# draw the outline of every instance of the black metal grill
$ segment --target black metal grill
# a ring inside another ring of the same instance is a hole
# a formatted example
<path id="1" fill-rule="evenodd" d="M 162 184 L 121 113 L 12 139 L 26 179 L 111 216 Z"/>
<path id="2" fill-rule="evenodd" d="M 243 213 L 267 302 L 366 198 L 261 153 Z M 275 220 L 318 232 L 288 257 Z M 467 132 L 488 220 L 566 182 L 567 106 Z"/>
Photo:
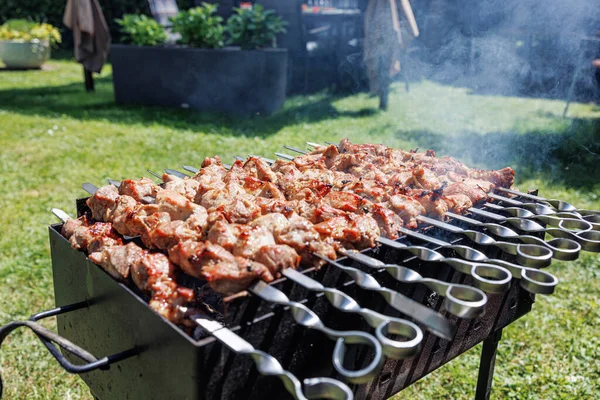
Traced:
<path id="1" fill-rule="evenodd" d="M 81 374 L 94 396 L 101 399 L 115 398 L 140 399 L 157 398 L 234 399 L 285 398 L 289 396 L 278 379 L 260 376 L 248 357 L 237 356 L 211 337 L 191 338 L 177 327 L 155 314 L 135 292 L 114 280 L 82 254 L 72 249 L 66 239 L 60 235 L 60 225 L 52 225 L 50 231 L 56 305 L 61 306 L 83 302 L 87 304 L 86 308 L 58 315 L 58 333 L 94 354 L 104 356 L 133 350 L 134 355 L 115 363 L 105 370 L 97 370 Z M 531 310 L 535 297 L 515 284 L 505 293 L 489 294 L 485 314 L 479 318 L 468 320 L 455 317 L 441 309 L 442 299 L 422 285 L 400 284 L 383 271 L 370 271 L 382 284 L 440 312 L 456 325 L 457 332 L 453 341 L 447 341 L 426 332 L 422 351 L 415 356 L 404 360 L 387 359 L 379 376 L 369 384 L 351 386 L 358 399 L 382 399 L 391 396 L 484 340 L 497 334 L 504 327 Z M 330 361 L 334 343 L 321 333 L 298 326 L 283 307 L 270 305 L 254 296 L 241 293 L 213 303 L 226 324 L 254 346 L 276 357 L 284 367 L 301 379 L 318 376 L 337 377 Z M 285 279 L 281 279 L 273 284 L 284 291 L 292 299 L 306 304 L 333 329 L 373 331 L 361 318 L 335 310 L 321 294 L 315 295 Z M 456 283 L 473 284 L 471 277 L 456 271 L 444 264 L 424 262 L 406 252 L 382 247 L 365 252 L 381 260 L 405 265 L 424 275 Z M 374 293 L 362 290 L 337 269 L 326 265 L 318 271 L 310 270 L 305 272 L 325 285 L 341 289 L 353 297 L 364 307 L 394 316 L 400 314 Z M 366 364 L 371 356 L 366 351 L 356 351 L 348 356 L 349 367 L 357 368 Z M 432 227 L 430 234 L 456 244 L 467 241 Z M 489 247 L 480 249 L 489 256 L 514 261 L 511 256 Z M 78 200 L 78 216 L 87 212 L 84 199 Z M 339 262 L 360 268 L 361 264 L 342 258 Z M 81 362 L 66 351 L 66 357 L 74 363 Z M 437 250 L 452 255 L 444 249 Z"/>

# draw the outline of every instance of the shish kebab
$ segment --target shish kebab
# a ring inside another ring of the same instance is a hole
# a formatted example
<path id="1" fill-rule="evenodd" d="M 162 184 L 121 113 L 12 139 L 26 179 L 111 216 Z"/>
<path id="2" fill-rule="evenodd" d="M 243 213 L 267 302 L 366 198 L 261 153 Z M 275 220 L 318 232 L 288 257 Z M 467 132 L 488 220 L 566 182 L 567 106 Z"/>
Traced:
<path id="1" fill-rule="evenodd" d="M 467 232 L 459 232 L 458 227 L 450 227 L 422 214 L 415 217 L 416 221 L 436 226 L 457 233 L 462 233 L 478 244 L 486 246 L 492 245 L 500 248 L 504 251 L 516 256 L 519 263 L 534 267 L 543 267 L 550 264 L 550 257 L 562 260 L 572 260 L 577 259 L 582 246 L 588 251 L 597 251 L 598 246 L 596 241 L 599 236 L 593 232 L 578 234 L 573 233 L 563 228 L 569 227 L 583 232 L 592 229 L 594 225 L 589 221 L 574 219 L 574 215 L 561 216 L 555 217 L 548 215 L 533 215 L 544 222 L 559 226 L 559 228 L 546 228 L 533 221 L 514 218 L 508 221 L 518 226 L 522 230 L 529 232 L 546 232 L 556 237 L 547 242 L 537 237 L 526 235 L 520 235 L 504 227 L 487 223 L 486 227 L 496 235 L 505 238 L 516 238 L 528 245 L 520 245 L 516 243 L 497 241 L 485 234 L 473 231 Z M 481 226 L 483 224 L 450 211 L 446 211 L 445 215 L 464 222 Z M 489 212 L 470 207 L 466 210 L 477 215 L 489 216 Z M 491 203 L 484 203 L 487 207 L 500 210 L 514 211 Z M 165 170 L 183 179 L 187 176 L 175 170 Z M 275 154 L 287 160 L 294 161 L 295 157 L 280 153 Z M 186 165 L 185 170 L 197 174 L 198 169 Z M 289 149 L 304 154 L 308 153 L 301 150 L 286 146 Z M 518 209 L 524 212 L 528 210 Z"/>
<path id="2" fill-rule="evenodd" d="M 407 250 L 424 261 L 445 263 L 462 272 L 471 275 L 474 279 L 477 286 L 485 291 L 494 292 L 500 292 L 505 290 L 512 277 L 519 279 L 522 287 L 531 292 L 541 294 L 551 294 L 558 283 L 557 279 L 549 273 L 532 268 L 517 265 L 500 260 L 488 260 L 485 254 L 469 247 L 461 246 L 455 246 L 436 240 L 436 244 L 453 248 L 467 260 L 445 257 L 437 251 L 421 246 L 408 246 L 402 243 L 390 240 L 384 237 L 380 237 L 376 239 L 382 245 L 396 249 Z M 465 302 L 474 304 L 476 296 L 466 291 L 454 290 L 459 288 L 455 285 L 444 293 L 439 287 L 432 290 L 446 296 L 447 301 L 446 306 L 449 311 L 453 305 L 462 304 L 457 307 L 464 308 Z M 186 176 L 178 171 L 167 169 L 163 178 L 168 184 L 176 182 L 181 185 L 190 181 Z M 402 282 L 406 281 L 406 271 L 399 272 L 402 267 L 394 265 L 386 265 L 386 268 L 395 279 Z M 380 268 L 380 264 L 374 258 L 368 263 L 363 255 L 361 261 L 365 267 Z M 337 249 L 341 254 L 352 257 L 352 253 L 342 249 Z M 278 200 L 278 204 L 281 208 L 285 202 Z M 485 264 L 481 261 L 496 263 L 496 265 Z M 187 167 L 187 171 L 194 172 L 193 167 Z M 398 231 L 404 231 L 403 227 L 397 227 Z M 459 298 L 453 298 L 452 290 Z M 402 233 L 413 235 L 409 230 Z M 116 186 L 120 183 L 112 181 Z M 156 177 L 160 177 L 160 175 L 153 173 Z"/>
<path id="3" fill-rule="evenodd" d="M 249 284 L 257 278 L 273 279 L 266 266 L 243 257 L 234 256 L 219 244 L 198 239 L 189 227 L 188 221 L 169 219 L 186 216 L 178 207 L 179 212 L 169 216 L 166 211 L 173 205 L 175 199 L 187 204 L 188 210 L 193 210 L 200 206 L 190 202 L 182 196 L 157 187 L 158 193 L 155 204 L 150 208 L 125 195 L 119 195 L 114 186 L 106 186 L 99 189 L 90 184 L 84 184 L 84 188 L 93 195 L 87 200 L 94 218 L 113 222 L 114 226 L 132 236 L 139 235 L 147 247 L 156 248 L 166 247 L 170 259 L 189 275 L 207 280 L 214 289 L 220 291 L 230 290 L 234 292 L 248 288 Z M 355 268 L 339 265 L 335 265 L 352 277 L 361 288 L 377 292 L 394 308 L 424 325 L 435 334 L 446 339 L 451 339 L 455 331 L 454 327 L 448 320 L 431 309 L 392 290 L 381 286 L 373 277 Z M 484 293 L 474 288 L 457 285 L 454 289 L 448 284 L 448 292 L 452 291 L 445 303 L 448 310 L 466 318 L 472 318 L 480 314 L 487 300 Z M 230 240 L 238 240 L 249 257 L 254 258 L 257 252 L 267 251 L 259 240 L 251 232 L 247 231 L 238 238 L 230 237 Z M 258 283 L 249 287 L 250 292 L 268 301 L 273 301 L 273 297 L 265 297 L 265 291 L 271 287 Z M 415 336 L 415 329 L 405 329 L 396 333 L 405 335 L 411 341 Z M 268 265 L 275 270 L 281 271 L 281 259 L 276 258 Z M 143 184 L 149 185 L 149 181 L 123 181 L 121 186 Z M 285 218 L 281 215 L 269 213 L 268 218 L 276 218 L 282 222 Z M 314 256 L 333 263 L 328 257 L 314 252 Z M 295 238 L 302 233 L 297 226 L 292 233 Z M 148 211 L 159 209 L 164 211 L 147 216 Z M 222 228 L 222 221 L 216 221 L 213 227 Z M 260 228 L 259 232 L 263 236 L 271 231 Z M 188 215 L 199 215 L 199 211 L 188 212 Z M 295 280 L 293 275 L 284 273 L 288 278 Z M 128 210 L 124 205 L 129 203 L 133 208 Z M 378 325 L 379 334 L 384 325 Z M 467 296 L 466 300 L 454 296 Z M 279 292 L 278 298 L 284 297 L 283 293 Z M 198 222 L 194 217 L 193 224 Z M 166 205 L 163 199 L 168 199 Z M 394 327 L 390 326 L 392 332 Z"/>
<path id="4" fill-rule="evenodd" d="M 469 184 L 473 177 L 480 178 L 487 176 L 489 180 L 495 183 L 494 190 L 520 194 L 522 193 L 509 188 L 515 173 L 509 167 L 498 171 L 483 171 L 471 169 L 449 157 L 445 157 L 436 161 L 435 157 L 427 157 L 435 154 L 429 150 L 424 156 L 418 156 L 419 161 L 414 164 L 398 162 L 400 154 L 406 161 L 407 153 L 400 150 L 385 150 L 386 146 L 365 144 L 356 146 L 345 139 L 338 145 L 322 146 L 315 143 L 307 143 L 316 149 L 309 153 L 288 146 L 284 147 L 305 155 L 295 158 L 279 153 L 277 155 L 287 159 L 291 159 L 297 164 L 302 165 L 307 163 L 306 159 L 315 160 L 321 155 L 322 160 L 329 153 L 339 153 L 352 160 L 361 160 L 349 168 L 361 171 L 360 162 L 371 162 L 380 169 L 376 179 L 383 184 L 397 182 L 397 176 L 408 177 L 404 182 L 412 189 L 416 188 L 417 192 L 411 190 L 411 194 L 418 194 L 420 189 L 434 190 L 431 183 L 440 183 L 432 179 L 420 180 L 410 176 L 409 170 L 418 175 L 424 169 L 423 176 L 431 176 L 440 171 L 439 177 L 445 182 L 454 182 L 463 179 L 462 183 Z M 534 218 L 544 223 L 559 227 L 559 229 L 545 228 L 533 221 L 524 221 L 513 218 L 507 220 L 518 229 L 530 232 L 545 232 L 562 240 L 553 241 L 559 250 L 564 250 L 563 259 L 571 259 L 576 250 L 573 241 L 579 243 L 586 250 L 596 252 L 600 251 L 600 234 L 597 230 L 600 219 L 600 211 L 580 210 L 584 216 L 572 211 L 568 213 L 561 209 L 558 213 L 546 205 L 537 203 L 527 204 L 492 193 L 478 182 L 477 187 L 486 192 L 489 198 L 504 201 L 519 207 L 529 207 L 534 213 L 521 208 L 505 208 L 506 212 L 517 213 L 519 218 Z M 322 163 L 315 163 L 321 168 L 325 167 L 335 169 L 339 168 L 337 164 Z M 483 216 L 484 211 L 469 206 L 466 210 Z M 456 215 L 456 211 L 449 208 L 448 216 Z M 484 203 L 489 207 L 499 206 L 489 203 Z M 574 229 L 581 232 L 573 233 L 569 229 Z M 532 195 L 522 194 L 531 199 Z M 536 199 L 543 199 L 536 196 L 532 196 Z M 557 200 L 553 203 L 560 205 Z"/>
<path id="5" fill-rule="evenodd" d="M 348 207 L 349 203 L 354 200 L 365 203 L 364 199 L 357 199 L 357 196 L 350 193 L 337 193 L 328 193 L 324 198 L 325 206 L 329 206 L 331 211 L 332 206 L 336 206 L 339 208 L 333 212 L 341 213 L 340 208 Z M 536 273 L 536 279 L 530 282 L 539 289 L 537 292 L 542 293 L 549 293 L 549 291 L 557 282 L 555 278 L 546 273 Z M 180 187 L 180 190 L 187 188 L 186 193 L 198 193 L 198 183 L 193 180 L 195 179 L 184 179 L 183 181 L 173 176 L 166 175 L 166 184 L 169 185 L 174 183 Z M 539 262 L 535 259 L 539 254 L 543 255 L 538 259 L 543 259 L 542 262 L 546 262 L 551 254 L 552 253 L 540 246 L 523 246 L 520 248 L 524 250 L 529 249 L 533 249 L 533 254 L 524 254 L 524 256 L 532 256 L 534 262 Z M 197 173 L 196 177 L 203 177 L 210 176 L 210 174 L 204 174 L 206 166 L 207 167 L 213 170 L 221 168 L 221 174 L 223 175 L 227 174 L 227 170 L 220 164 L 219 160 L 209 160 L 204 163 L 204 168 Z M 478 258 L 472 259 L 472 261 L 487 261 L 485 257 L 469 248 L 470 249 L 457 248 L 457 250 L 464 250 L 463 253 L 469 255 L 473 255 Z M 294 202 L 282 202 L 282 200 L 274 200 L 271 204 L 275 203 L 280 207 L 286 207 L 294 209 Z M 498 278 L 497 270 L 491 269 L 480 268 L 479 271 L 486 271 L 483 273 L 494 274 L 496 275 L 492 277 Z M 517 268 L 513 274 L 516 277 L 520 278 L 527 271 Z M 239 170 L 240 161 L 236 161 L 230 170 Z M 385 233 L 395 230 L 400 230 L 399 226 L 401 222 L 393 229 L 387 229 Z M 431 260 L 431 254 L 427 254 L 427 259 Z M 262 160 L 256 160 L 255 163 L 260 163 Z M 358 206 L 353 206 L 352 209 L 356 210 Z M 302 203 L 306 203 L 306 199 L 302 199 Z M 439 257 L 436 256 L 436 261 L 439 261 Z M 460 266 L 465 267 L 464 262 Z M 471 269 L 472 265 L 466 265 Z M 341 207 L 339 206 L 340 202 L 343 203 Z M 378 221 L 381 227 L 381 220 Z M 313 211 L 313 215 L 318 214 Z M 486 285 L 491 282 L 485 282 Z M 266 167 L 262 167 L 262 169 L 266 169 Z M 504 266 L 508 266 L 505 263 Z"/>
<path id="6" fill-rule="evenodd" d="M 72 246 L 80 250 L 87 250 L 91 259 L 117 280 L 125 281 L 130 277 L 136 287 L 146 294 L 151 296 L 150 305 L 160 315 L 183 326 L 198 324 L 212 333 L 213 324 L 205 325 L 205 319 L 197 316 L 206 314 L 183 304 L 189 303 L 190 299 L 179 296 L 180 291 L 185 291 L 193 297 L 193 291 L 181 287 L 176 283 L 173 275 L 176 267 L 164 254 L 143 249 L 132 242 L 122 246 L 121 241 L 114 241 L 114 232 L 109 224 L 94 224 L 88 227 L 86 218 L 75 220 L 67 219 L 62 231 L 65 237 L 69 236 L 69 240 Z M 420 329 L 408 321 L 392 324 L 388 318 L 378 325 L 376 332 L 379 340 L 364 331 L 340 331 L 326 327 L 317 315 L 302 304 L 290 301 L 284 293 L 259 281 L 250 291 L 268 302 L 289 306 L 293 311 L 292 316 L 297 323 L 308 328 L 320 331 L 337 342 L 332 357 L 334 367 L 340 374 L 353 383 L 366 383 L 377 375 L 383 363 L 383 354 L 382 341 L 389 348 L 397 346 L 388 353 L 392 356 L 403 357 L 413 354 L 419 349 L 422 336 Z M 374 357 L 366 366 L 357 370 L 349 370 L 344 364 L 347 344 L 360 344 L 371 348 Z M 385 337 L 388 330 L 392 333 L 407 334 L 408 343 L 402 343 Z"/>
<path id="7" fill-rule="evenodd" d="M 276 376 L 282 381 L 286 389 L 295 399 L 302 400 L 324 398 L 339 400 L 353 400 L 353 394 L 347 385 L 334 379 L 321 377 L 317 378 L 305 379 L 302 384 L 294 375 L 284 369 L 276 359 L 268 354 L 257 349 L 233 332 L 201 312 L 186 305 L 194 298 L 192 290 L 175 284 L 173 273 L 174 268 L 163 253 L 149 253 L 133 243 L 125 245 L 110 223 L 91 223 L 86 218 L 72 219 L 62 210 L 52 209 L 53 213 L 64 223 L 61 232 L 69 241 L 74 248 L 87 251 L 90 259 L 99 264 L 114 278 L 122 282 L 130 275 L 136 287 L 145 294 L 150 296 L 150 307 L 166 318 L 176 323 L 182 323 L 181 317 L 184 313 L 190 317 L 188 321 L 192 321 L 204 329 L 236 353 L 251 355 L 260 373 L 267 376 Z M 101 251 L 112 249 L 109 256 Z"/>
<path id="8" fill-rule="evenodd" d="M 445 305 L 453 314 L 463 317 L 478 315 L 481 311 L 486 299 L 484 293 L 469 286 L 452 284 L 435 280 L 423 280 L 425 284 L 447 298 Z M 271 213 L 259 217 L 251 222 L 251 226 L 265 227 L 274 234 L 277 243 L 289 244 L 301 254 L 305 252 L 304 245 L 297 240 L 293 241 L 282 236 L 282 227 L 289 227 L 294 230 L 293 235 L 299 239 L 302 232 L 313 242 L 319 238 L 317 233 L 318 225 L 312 229 L 311 223 L 294 214 L 290 214 L 289 220 L 297 222 L 291 226 L 282 213 Z M 239 225 L 228 224 L 222 221 L 217 221 L 208 231 L 207 239 L 215 244 L 221 245 L 227 250 L 235 252 L 235 247 L 231 243 L 235 238 L 235 232 L 239 230 Z M 111 181 L 114 185 L 119 187 L 119 192 L 132 194 L 140 199 L 154 195 L 158 192 L 164 193 L 164 189 L 154 185 L 149 181 L 143 180 L 137 181 L 127 180 L 122 183 Z M 182 180 L 170 179 L 166 176 L 168 181 L 165 187 L 175 188 L 170 183 L 181 184 Z M 284 208 L 288 208 L 288 214 L 293 208 L 287 206 L 285 201 L 278 199 L 278 203 Z M 341 210 L 335 210 L 337 218 L 345 213 Z M 284 272 L 286 268 L 278 268 L 274 273 Z M 156 200 L 160 203 L 165 196 L 160 195 Z M 406 279 L 400 279 L 400 275 L 396 275 L 396 279 L 406 283 Z M 332 259 L 336 254 L 326 255 Z M 180 188 L 180 193 L 190 193 L 184 191 Z M 304 264 L 311 265 L 312 260 Z M 305 234 L 309 232 L 313 233 L 309 236 Z M 336 245 L 336 240 L 333 240 L 332 244 Z M 338 236 L 332 239 L 342 239 Z M 338 245 L 338 251 L 342 251 Z M 321 236 L 324 236 L 321 229 Z"/>

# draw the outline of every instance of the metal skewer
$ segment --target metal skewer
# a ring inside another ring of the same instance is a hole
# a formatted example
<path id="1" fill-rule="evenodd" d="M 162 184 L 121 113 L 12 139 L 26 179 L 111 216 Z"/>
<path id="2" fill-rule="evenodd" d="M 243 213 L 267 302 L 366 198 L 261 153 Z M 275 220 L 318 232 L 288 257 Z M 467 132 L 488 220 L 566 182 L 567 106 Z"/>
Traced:
<path id="1" fill-rule="evenodd" d="M 539 203 L 525 203 L 503 196 L 493 193 L 488 193 L 488 197 L 497 200 L 505 202 L 507 204 L 520 207 L 530 211 L 538 215 L 552 215 L 557 213 L 554 209 L 547 205 Z"/>
<path id="2" fill-rule="evenodd" d="M 359 287 L 368 290 L 378 291 L 392 307 L 426 326 L 435 334 L 446 339 L 451 339 L 454 334 L 454 329 L 445 318 L 419 303 L 399 293 L 387 288 L 381 286 L 374 278 L 355 268 L 351 267 L 343 266 L 327 258 L 322 258 L 327 262 L 336 267 L 340 268 L 354 279 Z M 506 271 L 509 281 L 511 275 Z"/>
<path id="3" fill-rule="evenodd" d="M 183 169 L 194 174 L 197 174 L 199 171 L 199 169 L 192 166 L 186 165 L 185 165 L 181 167 L 183 168 Z"/>
<path id="4" fill-rule="evenodd" d="M 556 211 L 544 204 L 534 203 L 526 203 L 495 194 L 489 194 L 489 197 L 500 200 L 519 207 L 511 207 L 506 211 L 518 213 L 516 216 L 523 218 L 535 218 L 547 224 L 553 224 L 557 227 L 561 220 L 575 218 L 580 218 L 591 224 L 593 229 L 600 230 L 600 211 L 588 210 L 578 210 L 570 204 L 558 200 L 548 199 L 504 188 L 495 188 L 498 190 L 518 195 L 522 197 L 530 198 L 536 200 L 549 202 L 559 210 L 558 214 Z M 283 146 L 292 151 L 302 154 L 307 154 L 307 152 L 291 146 Z M 294 157 L 286 154 L 276 153 L 279 156 L 288 160 L 293 160 Z M 311 142 L 306 142 L 308 146 L 316 147 L 321 145 Z M 486 203 L 487 207 L 491 203 Z"/>
<path id="5" fill-rule="evenodd" d="M 286 269 L 282 271 L 282 275 L 311 291 L 323 293 L 334 308 L 347 313 L 354 313 L 359 315 L 372 327 L 376 329 L 375 333 L 382 346 L 384 354 L 395 359 L 400 359 L 412 356 L 420 350 L 423 334 L 422 330 L 416 325 L 408 320 L 384 315 L 370 309 L 360 307 L 358 303 L 351 297 L 340 290 L 324 286 L 319 282 L 293 269 Z M 407 339 L 402 341 L 389 339 L 386 335 L 388 333 L 400 335 Z"/>
<path id="6" fill-rule="evenodd" d="M 578 226 L 577 230 L 583 231 L 592 230 L 600 230 L 600 215 L 593 215 L 583 216 L 576 214 L 564 212 L 560 212 L 552 215 L 538 215 L 519 207 L 507 207 L 492 203 L 486 203 L 485 206 L 491 209 L 505 212 L 514 217 L 521 218 L 530 218 L 535 219 L 549 225 L 557 227 L 564 220 L 568 220 L 583 221 L 581 222 L 572 222 L 573 226 Z"/>
<path id="7" fill-rule="evenodd" d="M 191 177 L 190 176 L 177 170 L 171 169 L 165 169 L 165 172 L 170 175 L 173 175 L 177 177 L 182 179 L 187 178 Z"/>
<path id="8" fill-rule="evenodd" d="M 409 246 L 403 243 L 389 239 L 380 237 L 377 242 L 388 247 L 400 250 L 405 250 L 410 252 L 418 258 L 425 261 L 446 263 L 458 271 L 473 276 L 475 285 L 486 292 L 493 292 L 498 293 L 508 290 L 512 278 L 521 279 L 520 284 L 524 289 L 532 293 L 543 294 L 551 294 L 558 283 L 558 279 L 551 274 L 546 272 L 531 268 L 519 266 L 511 263 L 505 263 L 497 259 L 498 265 L 486 264 L 479 262 L 474 262 L 456 258 L 451 258 L 445 257 L 437 251 L 421 246 Z"/>
<path id="9" fill-rule="evenodd" d="M 578 212 L 557 212 L 547 205 L 539 203 L 526 203 L 510 198 L 494 194 L 490 194 L 489 197 L 517 207 L 506 207 L 511 209 L 507 212 L 515 212 L 514 208 L 521 207 L 531 212 L 536 215 L 525 217 L 527 218 L 531 217 L 540 220 L 545 223 L 550 224 L 557 227 L 561 220 L 578 219 L 582 220 L 591 225 L 590 229 L 599 229 L 600 225 L 600 212 L 591 212 L 584 217 Z M 521 213 L 520 216 L 526 213 Z"/>
<path id="10" fill-rule="evenodd" d="M 333 364 L 335 369 L 343 376 L 351 382 L 356 383 L 361 383 L 368 382 L 378 374 L 383 362 L 383 357 L 381 344 L 371 335 L 365 332 L 357 331 L 339 331 L 331 329 L 325 326 L 318 316 L 304 305 L 296 302 L 291 302 L 284 293 L 273 287 L 266 284 L 265 282 L 259 281 L 247 289 L 252 293 L 266 301 L 290 307 L 292 311 L 292 316 L 297 323 L 310 329 L 319 330 L 331 338 L 337 340 L 333 355 Z M 374 354 L 374 358 L 368 366 L 359 370 L 353 371 L 344 367 L 345 343 L 352 344 L 362 344 L 373 348 Z M 85 183 L 81 186 L 92 195 L 99 189 L 90 183 Z M 427 310 L 432 311 L 423 306 Z"/>
<path id="11" fill-rule="evenodd" d="M 382 296 L 389 305 L 404 314 L 423 324 L 429 330 L 434 334 L 445 339 L 450 340 L 454 337 L 455 331 L 455 327 L 445 318 L 431 309 L 391 289 L 384 287 L 372 276 L 356 268 L 343 265 L 322 255 L 316 254 L 313 255 L 323 260 L 329 264 L 341 270 L 350 276 L 360 288 L 378 293 Z"/>
<path id="12" fill-rule="evenodd" d="M 469 211 L 474 214 L 491 219 L 496 221 L 509 223 L 518 230 L 528 232 L 544 232 L 549 234 L 554 237 L 571 239 L 580 244 L 582 249 L 591 252 L 600 252 L 600 231 L 590 230 L 590 224 L 583 220 L 573 219 L 565 219 L 558 224 L 558 228 L 546 228 L 534 221 L 520 218 L 507 217 L 491 212 L 470 207 Z M 588 230 L 581 230 L 582 227 Z"/>
<path id="13" fill-rule="evenodd" d="M 300 400 L 323 398 L 338 400 L 353 400 L 353 394 L 349 387 L 343 383 L 334 379 L 321 377 L 304 380 L 304 391 L 299 380 L 291 373 L 285 370 L 275 358 L 264 352 L 256 349 L 249 343 L 235 333 L 218 322 L 202 314 L 194 314 L 189 318 L 235 353 L 250 355 L 253 359 L 257 368 L 262 375 L 278 377 L 283 383 L 285 388 L 295 399 Z M 52 213 L 64 223 L 72 218 L 61 209 L 53 208 Z M 185 307 L 178 308 L 185 313 L 189 310 Z"/>
<path id="14" fill-rule="evenodd" d="M 502 292 L 508 289 L 510 282 L 512 276 L 520 276 L 520 274 L 512 274 L 507 270 L 497 265 L 490 265 L 471 263 L 462 260 L 452 259 L 448 264 L 462 273 L 470 274 L 475 280 L 478 287 L 487 292 Z M 441 261 L 447 259 L 440 254 L 434 255 L 430 253 L 423 253 L 422 249 L 430 250 L 431 249 L 416 247 L 418 254 L 422 254 L 425 257 L 424 260 L 430 261 L 428 257 L 436 259 L 435 261 Z M 481 253 L 465 246 L 456 246 L 449 244 L 465 254 L 472 252 L 486 256 Z M 280 156 L 291 160 L 295 157 L 280 153 L 274 153 Z M 377 240 L 383 244 L 387 243 L 385 239 L 381 237 Z M 549 290 L 546 288 L 538 288 L 544 291 Z"/>
<path id="15" fill-rule="evenodd" d="M 268 302 L 289 307 L 293 318 L 298 324 L 308 328 L 320 331 L 330 338 L 336 340 L 336 344 L 333 355 L 333 363 L 336 370 L 349 381 L 353 383 L 364 383 L 369 381 L 378 375 L 383 363 L 383 358 L 382 347 L 379 341 L 369 334 L 361 331 L 339 331 L 326 327 L 319 317 L 311 310 L 302 304 L 297 302 L 291 301 L 286 294 L 262 281 L 258 281 L 248 289 L 249 292 Z M 346 351 L 346 344 L 363 344 L 373 349 L 373 360 L 364 368 L 355 371 L 347 369 L 344 365 L 344 358 Z"/>
<path id="16" fill-rule="evenodd" d="M 513 189 L 501 188 L 496 188 L 496 190 L 516 195 L 520 197 L 529 199 L 541 202 L 545 202 L 551 205 L 559 211 L 568 212 L 575 212 L 579 213 L 583 215 L 600 215 L 600 211 L 589 210 L 579 209 L 572 205 L 564 201 L 556 199 L 551 199 L 545 198 L 540 196 L 522 192 Z"/>
<path id="17" fill-rule="evenodd" d="M 529 235 L 521 235 L 509 228 L 505 226 L 493 223 L 487 223 L 450 212 L 446 212 L 446 215 L 456 220 L 487 229 L 491 234 L 505 238 L 517 239 L 525 243 L 542 245 L 553 251 L 553 257 L 559 260 L 569 261 L 577 259 L 582 246 L 574 240 L 563 238 L 554 238 L 547 241 L 535 236 Z"/>
<path id="18" fill-rule="evenodd" d="M 545 247 L 535 244 L 524 244 L 501 241 L 497 241 L 490 236 L 482 232 L 465 229 L 452 225 L 424 216 L 418 216 L 417 220 L 437 227 L 447 231 L 464 235 L 477 244 L 485 246 L 494 246 L 512 255 L 515 255 L 518 263 L 530 267 L 542 268 L 550 265 L 553 254 L 551 250 Z"/>
<path id="19" fill-rule="evenodd" d="M 216 321 L 208 319 L 204 316 L 200 315 L 193 315 L 191 319 L 231 350 L 238 354 L 243 354 L 250 355 L 253 359 L 258 370 L 263 376 L 277 376 L 283 383 L 285 388 L 294 398 L 299 400 L 324 398 L 338 400 L 349 400 L 353 399 L 353 394 L 349 387 L 343 383 L 334 379 L 328 378 L 313 378 L 304 380 L 304 391 L 299 380 L 292 374 L 288 371 L 284 370 L 280 363 L 272 356 L 262 351 L 256 349 L 249 343 L 233 332 Z"/>
<path id="20" fill-rule="evenodd" d="M 462 318 L 474 318 L 481 315 L 487 302 L 487 297 L 484 292 L 471 286 L 451 283 L 431 278 L 425 278 L 415 271 L 406 267 L 394 264 L 387 264 L 379 260 L 356 251 L 342 251 L 342 254 L 370 268 L 379 269 L 383 268 L 393 277 L 400 282 L 409 283 L 421 283 L 440 295 L 446 298 L 444 304 L 446 309 L 452 314 Z"/>

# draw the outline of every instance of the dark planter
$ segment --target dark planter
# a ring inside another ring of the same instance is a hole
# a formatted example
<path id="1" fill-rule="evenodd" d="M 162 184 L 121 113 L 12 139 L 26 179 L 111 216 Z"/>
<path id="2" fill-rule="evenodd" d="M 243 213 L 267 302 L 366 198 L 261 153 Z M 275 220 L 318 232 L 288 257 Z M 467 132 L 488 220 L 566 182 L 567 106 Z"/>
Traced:
<path id="1" fill-rule="evenodd" d="M 113 81 L 116 102 L 120 104 L 133 104 L 191 108 L 204 111 L 211 111 L 242 115 L 261 114 L 271 114 L 281 108 L 285 100 L 287 73 L 287 49 L 241 50 L 235 48 L 217 49 L 200 49 L 177 47 L 143 47 L 124 45 L 114 45 L 111 49 L 111 60 L 113 67 Z"/>

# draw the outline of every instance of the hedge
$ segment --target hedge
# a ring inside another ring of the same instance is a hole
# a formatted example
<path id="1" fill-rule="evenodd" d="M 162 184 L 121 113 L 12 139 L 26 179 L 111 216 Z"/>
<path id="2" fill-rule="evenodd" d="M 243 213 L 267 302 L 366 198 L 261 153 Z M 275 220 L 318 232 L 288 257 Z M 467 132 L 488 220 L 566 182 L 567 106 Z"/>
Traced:
<path id="1" fill-rule="evenodd" d="M 28 18 L 37 21 L 42 21 L 47 22 L 57 27 L 64 32 L 66 29 L 62 22 L 62 18 L 67 0 L 0 0 L 0 24 L 9 19 L 18 18 Z M 147 0 L 98 0 L 110 29 L 115 43 L 119 38 L 119 29 L 114 19 L 120 18 L 123 14 L 132 13 L 151 15 L 149 6 Z M 180 9 L 185 9 L 193 5 L 193 0 L 177 0 Z"/>

